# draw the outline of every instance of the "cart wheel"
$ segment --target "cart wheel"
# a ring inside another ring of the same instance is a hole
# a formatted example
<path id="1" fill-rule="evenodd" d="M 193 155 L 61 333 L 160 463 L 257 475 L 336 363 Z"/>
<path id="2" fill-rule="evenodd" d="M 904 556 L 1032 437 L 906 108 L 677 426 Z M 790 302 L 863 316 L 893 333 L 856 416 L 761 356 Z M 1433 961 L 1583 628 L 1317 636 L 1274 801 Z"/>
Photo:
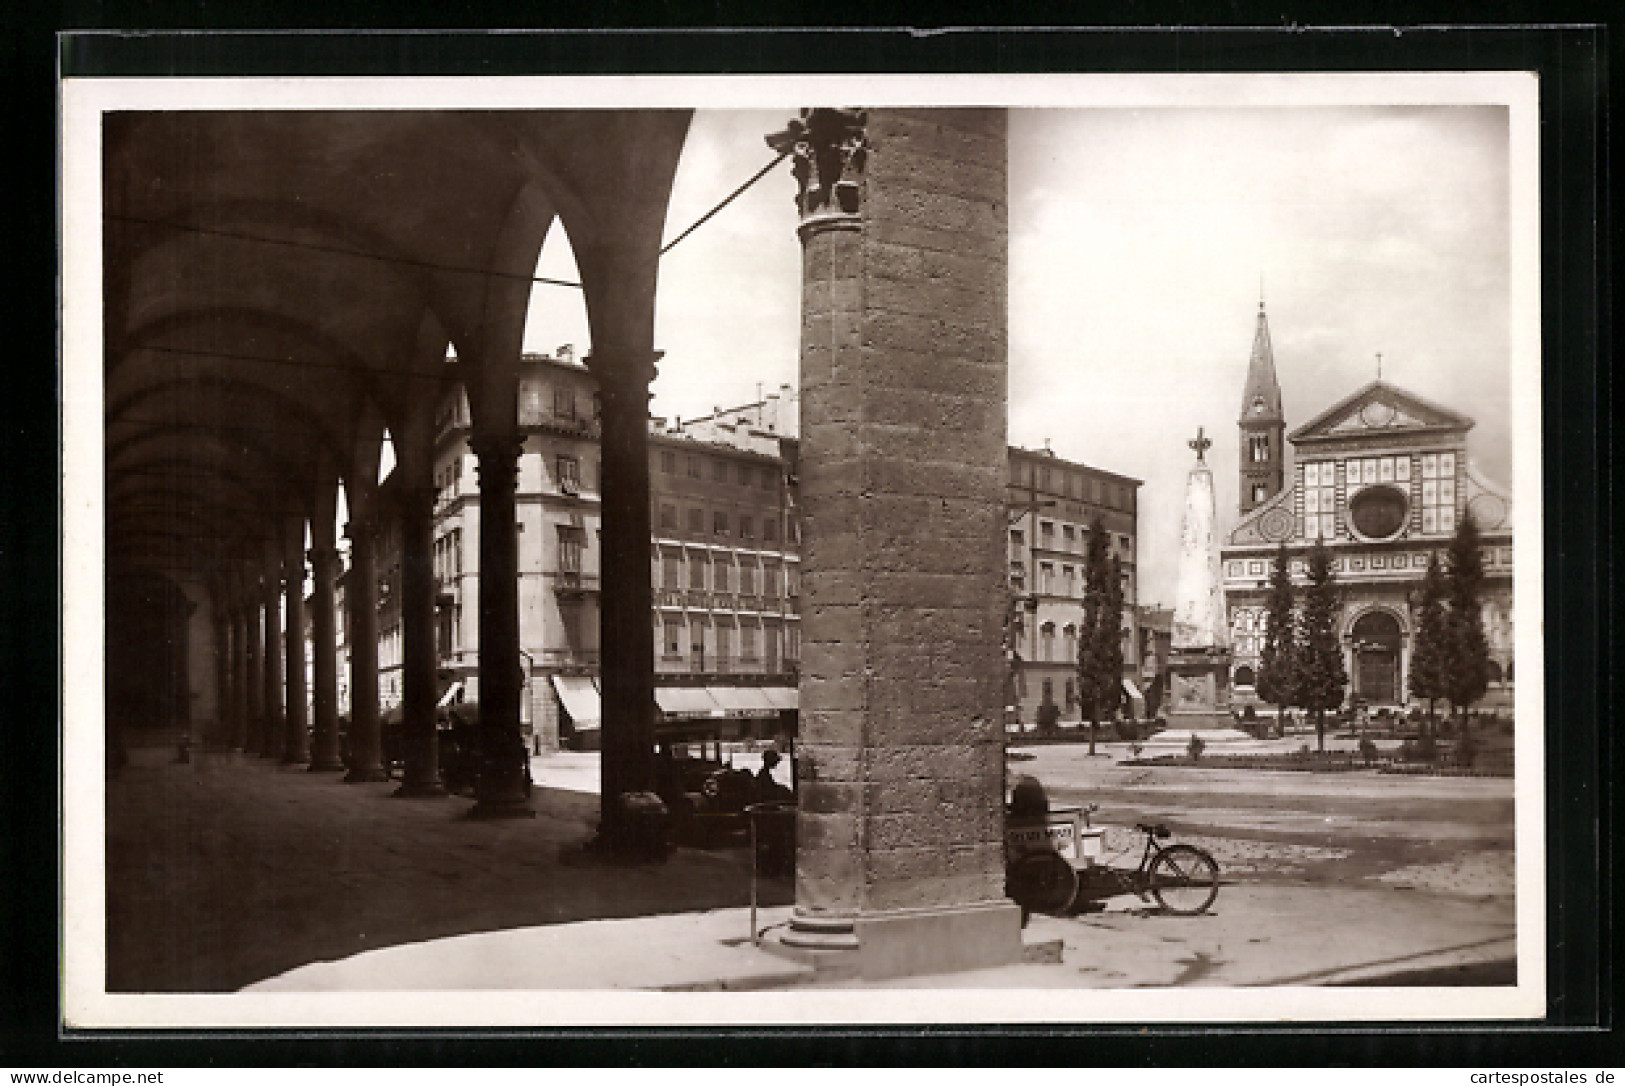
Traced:
<path id="1" fill-rule="evenodd" d="M 1028 854 L 1014 861 L 1007 869 L 1006 893 L 1026 911 L 1053 914 L 1064 912 L 1072 902 L 1078 890 L 1077 874 L 1068 862 L 1056 852 L 1047 851 Z"/>
<path id="2" fill-rule="evenodd" d="M 1152 894 L 1165 911 L 1174 915 L 1194 915 L 1204 912 L 1216 898 L 1219 888 L 1218 864 L 1208 853 L 1193 846 L 1176 844 L 1160 852 L 1150 867 L 1150 886 Z"/>

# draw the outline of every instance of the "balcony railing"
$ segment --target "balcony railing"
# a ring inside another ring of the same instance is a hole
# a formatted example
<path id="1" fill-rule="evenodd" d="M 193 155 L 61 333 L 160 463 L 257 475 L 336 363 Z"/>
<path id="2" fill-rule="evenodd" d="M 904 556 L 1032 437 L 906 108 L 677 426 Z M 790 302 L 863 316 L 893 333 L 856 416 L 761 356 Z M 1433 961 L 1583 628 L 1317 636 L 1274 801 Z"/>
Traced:
<path id="1" fill-rule="evenodd" d="M 556 594 L 567 597 L 577 597 L 600 592 L 601 584 L 599 575 L 573 571 L 559 570 L 553 574 L 553 587 Z"/>
<path id="2" fill-rule="evenodd" d="M 597 650 L 557 649 L 545 649 L 535 656 L 539 663 L 554 667 L 599 667 L 601 663 L 601 653 Z"/>
<path id="3" fill-rule="evenodd" d="M 799 597 L 794 595 L 783 597 L 754 594 L 749 595 L 688 589 L 656 589 L 654 593 L 655 606 L 665 608 L 679 608 L 704 611 L 742 611 L 771 615 L 780 613 L 799 614 Z"/>
<path id="4" fill-rule="evenodd" d="M 692 674 L 737 675 L 757 675 L 777 677 L 789 683 L 797 682 L 800 664 L 797 660 L 777 659 L 756 655 L 725 654 L 708 653 L 689 657 L 661 656 L 656 669 L 665 673 L 686 671 Z"/>

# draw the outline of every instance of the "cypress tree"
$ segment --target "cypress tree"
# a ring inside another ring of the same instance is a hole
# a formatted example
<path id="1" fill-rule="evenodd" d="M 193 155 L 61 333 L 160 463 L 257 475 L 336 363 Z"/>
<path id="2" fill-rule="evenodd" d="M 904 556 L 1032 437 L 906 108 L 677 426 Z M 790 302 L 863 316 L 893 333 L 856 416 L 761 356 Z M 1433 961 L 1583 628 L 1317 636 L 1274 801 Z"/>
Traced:
<path id="1" fill-rule="evenodd" d="M 1446 577 L 1448 606 L 1444 695 L 1457 715 L 1484 695 L 1488 687 L 1490 656 L 1482 621 L 1480 597 L 1484 576 L 1480 535 L 1471 513 L 1464 513 L 1458 524 L 1456 534 L 1449 549 Z"/>
<path id="2" fill-rule="evenodd" d="M 1288 556 L 1284 543 L 1278 546 L 1271 572 L 1269 591 L 1266 601 L 1266 624 L 1264 641 L 1256 683 L 1257 692 L 1262 699 L 1275 706 L 1277 733 L 1283 735 L 1282 716 L 1284 707 L 1293 701 L 1297 647 L 1294 635 L 1295 592 L 1290 577 Z"/>
<path id="3" fill-rule="evenodd" d="M 1098 516 L 1091 526 L 1085 556 L 1085 587 L 1081 627 L 1079 631 L 1078 683 L 1080 707 L 1089 724 L 1089 754 L 1095 754 L 1098 720 L 1116 710 L 1121 702 L 1123 657 L 1121 643 L 1122 596 L 1120 562 L 1107 553 L 1106 532 Z"/>
<path id="4" fill-rule="evenodd" d="M 1447 677 L 1450 633 L 1445 603 L 1448 587 L 1443 569 L 1434 553 L 1430 558 L 1422 586 L 1417 629 L 1409 669 L 1408 683 L 1410 696 L 1426 700 L 1429 732 L 1434 728 L 1434 705 L 1437 700 L 1448 696 Z"/>
<path id="5" fill-rule="evenodd" d="M 1348 678 L 1336 632 L 1336 618 L 1340 605 L 1340 594 L 1334 582 L 1330 556 L 1322 541 L 1318 539 L 1308 555 L 1308 584 L 1305 594 L 1295 687 L 1294 704 L 1310 713 L 1315 725 L 1318 749 L 1324 751 L 1324 713 L 1342 706 Z"/>

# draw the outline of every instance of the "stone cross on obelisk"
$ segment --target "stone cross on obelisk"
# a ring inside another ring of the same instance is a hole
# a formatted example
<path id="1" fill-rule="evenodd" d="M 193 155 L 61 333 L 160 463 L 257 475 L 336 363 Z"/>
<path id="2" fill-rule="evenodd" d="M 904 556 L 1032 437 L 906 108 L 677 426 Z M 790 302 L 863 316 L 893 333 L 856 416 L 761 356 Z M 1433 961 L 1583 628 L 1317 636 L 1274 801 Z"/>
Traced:
<path id="1" fill-rule="evenodd" d="M 1201 427 L 1195 439 L 1186 443 L 1197 455 L 1188 475 L 1177 574 L 1177 592 L 1173 622 L 1170 664 L 1169 730 L 1175 732 L 1234 728 L 1229 711 L 1229 654 L 1216 529 L 1216 503 L 1212 472 L 1203 455 L 1212 444 Z"/>

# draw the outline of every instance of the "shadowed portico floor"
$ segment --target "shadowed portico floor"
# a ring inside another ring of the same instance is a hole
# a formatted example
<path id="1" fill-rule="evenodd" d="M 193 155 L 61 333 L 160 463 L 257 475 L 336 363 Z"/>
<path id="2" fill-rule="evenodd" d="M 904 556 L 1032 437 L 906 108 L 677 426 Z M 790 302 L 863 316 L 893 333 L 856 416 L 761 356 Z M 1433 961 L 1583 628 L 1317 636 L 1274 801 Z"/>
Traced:
<path id="1" fill-rule="evenodd" d="M 131 763 L 107 781 L 107 987 L 110 992 L 227 992 L 307 963 L 344 958 L 366 950 L 454 935 L 599 918 L 619 918 L 737 907 L 749 902 L 747 850 L 680 851 L 664 866 L 582 869 L 559 864 L 560 848 L 586 840 L 597 817 L 598 797 L 538 786 L 533 797 L 534 819 L 474 823 L 465 818 L 471 799 L 405 800 L 391 797 L 397 783 L 341 785 L 338 774 L 317 774 L 243 754 L 195 753 L 190 764 L 173 764 L 171 748 L 133 749 Z M 789 904 L 790 886 L 764 883 L 764 904 Z"/>

